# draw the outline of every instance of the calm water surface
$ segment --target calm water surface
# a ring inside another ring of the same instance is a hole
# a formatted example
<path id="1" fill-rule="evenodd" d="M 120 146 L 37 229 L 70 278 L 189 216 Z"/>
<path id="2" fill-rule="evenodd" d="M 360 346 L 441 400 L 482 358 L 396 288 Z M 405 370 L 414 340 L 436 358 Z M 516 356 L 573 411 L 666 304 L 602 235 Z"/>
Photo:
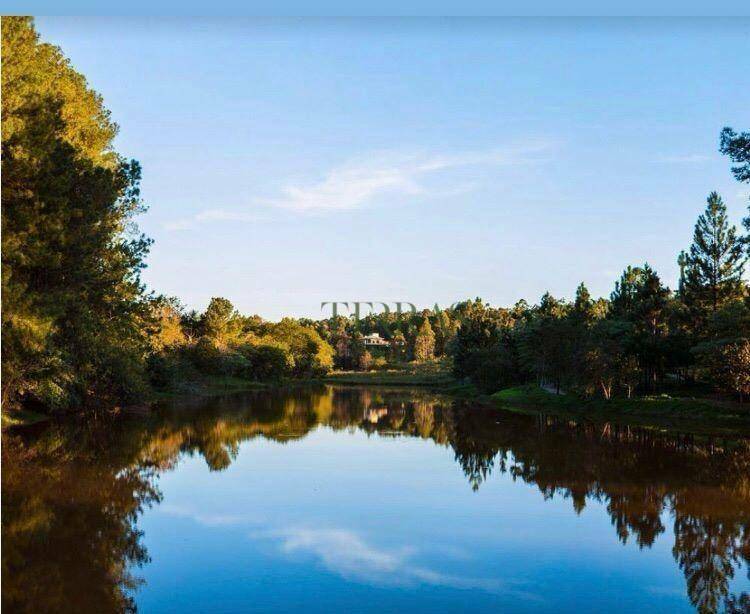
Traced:
<path id="1" fill-rule="evenodd" d="M 698 438 L 609 425 L 577 424 L 542 416 L 520 416 L 463 405 L 423 391 L 324 387 L 280 392 L 263 392 L 185 403 L 112 423 L 54 425 L 4 435 L 2 490 L 2 596 L 4 612 L 107 612 L 134 609 L 150 612 L 343 611 L 351 612 L 438 611 L 748 611 L 750 544 L 750 448 L 746 441 Z"/>

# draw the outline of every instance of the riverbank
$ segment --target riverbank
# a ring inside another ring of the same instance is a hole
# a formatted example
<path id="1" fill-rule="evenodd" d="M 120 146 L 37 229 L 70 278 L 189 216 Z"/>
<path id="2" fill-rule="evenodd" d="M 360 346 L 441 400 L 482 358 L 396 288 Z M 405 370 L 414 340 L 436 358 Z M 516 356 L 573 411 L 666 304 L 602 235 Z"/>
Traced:
<path id="1" fill-rule="evenodd" d="M 750 404 L 704 398 L 682 397 L 663 395 L 632 398 L 616 398 L 608 401 L 600 398 L 584 399 L 571 394 L 555 394 L 533 385 L 527 385 L 505 389 L 486 397 L 495 407 L 507 411 L 534 414 L 541 412 L 553 414 L 558 416 L 627 422 L 651 421 L 664 426 L 702 426 L 713 429 L 750 430 Z"/>
<path id="2" fill-rule="evenodd" d="M 573 419 L 620 422 L 624 424 L 653 426 L 661 428 L 733 433 L 740 431 L 750 433 L 750 405 L 727 400 L 676 394 L 636 397 L 630 399 L 618 397 L 608 401 L 602 398 L 585 399 L 571 393 L 559 395 L 532 384 L 513 387 L 490 394 L 482 393 L 474 385 L 462 382 L 453 377 L 449 364 L 443 360 L 427 363 L 408 363 L 396 369 L 361 372 L 333 372 L 322 380 L 326 383 L 341 385 L 406 386 L 425 387 L 467 402 L 483 404 L 504 411 L 530 414 L 545 413 Z"/>
<path id="3" fill-rule="evenodd" d="M 123 413 L 149 411 L 153 403 L 218 396 L 256 390 L 270 390 L 280 388 L 318 384 L 395 387 L 420 387 L 464 401 L 515 413 L 534 414 L 542 413 L 579 420 L 609 421 L 635 425 L 729 433 L 750 432 L 750 405 L 715 399 L 661 395 L 652 397 L 616 398 L 609 401 L 599 398 L 585 399 L 572 394 L 556 394 L 533 385 L 516 386 L 490 394 L 483 394 L 473 385 L 456 380 L 445 361 L 434 361 L 429 363 L 409 363 L 393 369 L 363 372 L 343 371 L 333 372 L 319 379 L 260 382 L 230 376 L 206 378 L 184 382 L 172 389 L 153 392 L 142 405 L 117 409 Z M 2 428 L 33 424 L 50 419 L 50 415 L 28 410 L 2 413 Z"/>
<path id="4" fill-rule="evenodd" d="M 406 363 L 396 368 L 367 371 L 336 371 L 329 374 L 322 380 L 326 383 L 347 385 L 422 386 L 441 388 L 454 386 L 458 383 L 451 373 L 450 366 L 447 361 L 437 360 L 423 363 Z"/>

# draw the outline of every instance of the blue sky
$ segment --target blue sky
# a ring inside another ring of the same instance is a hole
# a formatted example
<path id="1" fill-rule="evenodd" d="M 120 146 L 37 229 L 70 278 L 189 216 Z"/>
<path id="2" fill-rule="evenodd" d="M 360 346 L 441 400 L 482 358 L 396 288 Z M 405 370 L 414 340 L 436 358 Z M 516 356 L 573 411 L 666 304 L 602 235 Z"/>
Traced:
<path id="1" fill-rule="evenodd" d="M 139 224 L 155 241 L 144 278 L 154 290 L 179 297 L 188 307 L 203 308 L 213 295 L 229 297 L 241 311 L 271 318 L 320 315 L 321 300 L 410 301 L 422 307 L 478 296 L 505 306 L 522 297 L 535 302 L 545 290 L 569 297 L 582 279 L 595 295 L 607 295 L 624 266 L 649 261 L 671 286 L 677 277 L 676 255 L 689 244 L 694 223 L 711 189 L 722 193 L 736 224 L 746 209 L 748 190 L 731 179 L 729 164 L 717 151 L 719 130 L 725 125 L 750 130 L 749 21 L 479 20 L 314 20 L 38 18 L 37 25 L 44 39 L 58 44 L 104 99 L 121 129 L 116 149 L 143 164 L 143 195 L 150 208 Z"/>

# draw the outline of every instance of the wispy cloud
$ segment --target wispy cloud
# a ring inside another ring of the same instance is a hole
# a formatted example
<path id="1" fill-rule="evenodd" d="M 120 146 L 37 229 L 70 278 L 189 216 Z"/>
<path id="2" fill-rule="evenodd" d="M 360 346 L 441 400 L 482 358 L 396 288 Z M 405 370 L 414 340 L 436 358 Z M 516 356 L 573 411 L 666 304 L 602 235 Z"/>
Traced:
<path id="1" fill-rule="evenodd" d="M 349 210 L 362 208 L 380 196 L 392 194 L 411 195 L 425 195 L 429 191 L 422 181 L 429 175 L 455 168 L 475 166 L 504 166 L 531 163 L 539 153 L 549 150 L 549 142 L 534 142 L 523 145 L 482 151 L 464 152 L 455 154 L 407 155 L 379 154 L 364 160 L 353 161 L 329 171 L 322 180 L 305 185 L 284 186 L 280 197 L 266 201 L 268 205 L 301 212 L 331 210 Z"/>
<path id="2" fill-rule="evenodd" d="M 701 163 L 710 160 L 710 156 L 702 154 L 684 154 L 680 155 L 662 155 L 657 158 L 657 162 L 679 164 L 688 164 Z"/>
<path id="3" fill-rule="evenodd" d="M 448 154 L 424 153 L 419 154 L 377 153 L 351 160 L 322 174 L 321 178 L 305 184 L 292 184 L 281 187 L 279 196 L 255 200 L 251 206 L 235 210 L 213 209 L 202 211 L 191 217 L 166 223 L 165 228 L 169 230 L 185 230 L 201 222 L 220 221 L 250 222 L 259 220 L 259 208 L 278 209 L 299 213 L 349 211 L 363 208 L 386 196 L 415 196 L 426 197 L 436 194 L 429 188 L 429 179 L 453 169 L 484 166 L 489 167 L 511 166 L 538 163 L 553 145 L 548 141 L 534 140 L 522 144 L 477 151 L 468 151 Z M 451 195 L 464 193 L 476 184 L 464 181 L 458 185 L 440 187 L 439 195 Z"/>
<path id="4" fill-rule="evenodd" d="M 493 593 L 507 593 L 519 598 L 537 601 L 542 600 L 538 595 L 521 589 L 523 582 L 490 578 L 476 578 L 444 573 L 413 563 L 414 548 L 404 548 L 389 550 L 369 544 L 354 532 L 343 529 L 325 529 L 296 527 L 260 534 L 253 536 L 280 539 L 282 551 L 289 553 L 306 552 L 316 556 L 327 569 L 345 578 L 383 586 L 425 584 L 460 589 L 477 589 Z"/>
<path id="5" fill-rule="evenodd" d="M 302 526 L 293 526 L 280 529 L 258 529 L 249 534 L 249 538 L 277 541 L 282 552 L 289 554 L 306 553 L 315 556 L 326 569 L 346 579 L 381 586 L 399 586 L 428 585 L 467 590 L 482 590 L 489 593 L 510 595 L 518 599 L 533 601 L 544 601 L 541 596 L 523 588 L 528 582 L 507 578 L 480 578 L 444 573 L 414 562 L 417 548 L 410 546 L 389 549 L 372 545 L 354 531 L 338 528 L 313 528 Z M 201 525 L 212 528 L 225 527 L 253 526 L 260 527 L 266 524 L 264 520 L 253 515 L 241 515 L 198 512 L 178 505 L 164 504 L 159 508 L 160 513 L 189 519 Z M 429 549 L 465 563 L 470 557 L 465 550 L 439 544 L 431 544 Z"/>

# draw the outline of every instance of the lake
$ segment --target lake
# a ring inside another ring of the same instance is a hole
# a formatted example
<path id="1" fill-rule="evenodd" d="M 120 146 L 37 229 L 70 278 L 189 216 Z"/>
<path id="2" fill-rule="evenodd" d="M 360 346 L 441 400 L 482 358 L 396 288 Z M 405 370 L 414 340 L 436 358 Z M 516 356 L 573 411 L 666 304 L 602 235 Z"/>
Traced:
<path id="1" fill-rule="evenodd" d="M 574 422 L 541 415 L 519 415 L 457 401 L 422 390 L 323 386 L 247 393 L 168 404 L 149 413 L 118 419 L 36 425 L 4 434 L 2 489 L 2 600 L 6 612 L 175 612 L 324 611 L 368 612 L 529 611 L 747 611 L 750 601 L 750 447 L 747 440 L 673 433 L 621 425 Z"/>

